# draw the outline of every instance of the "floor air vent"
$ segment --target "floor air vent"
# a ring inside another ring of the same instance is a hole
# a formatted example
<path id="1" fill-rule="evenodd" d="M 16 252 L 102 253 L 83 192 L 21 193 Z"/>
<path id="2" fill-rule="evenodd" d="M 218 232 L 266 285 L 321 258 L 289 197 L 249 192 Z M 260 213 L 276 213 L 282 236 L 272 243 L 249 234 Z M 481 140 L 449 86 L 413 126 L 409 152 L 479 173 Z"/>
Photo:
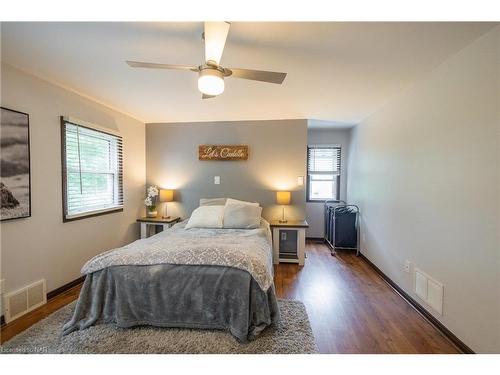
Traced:
<path id="1" fill-rule="evenodd" d="M 4 299 L 5 313 L 5 319 L 7 323 L 46 303 L 46 283 L 44 279 L 42 279 L 21 289 L 5 294 Z"/>

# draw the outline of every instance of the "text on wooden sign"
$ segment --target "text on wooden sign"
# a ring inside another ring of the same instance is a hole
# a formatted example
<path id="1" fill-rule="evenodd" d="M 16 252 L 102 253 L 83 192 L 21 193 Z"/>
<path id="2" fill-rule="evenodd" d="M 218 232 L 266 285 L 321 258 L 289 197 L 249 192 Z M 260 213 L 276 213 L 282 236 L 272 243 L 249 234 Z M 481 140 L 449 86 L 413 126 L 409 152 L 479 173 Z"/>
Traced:
<path id="1" fill-rule="evenodd" d="M 248 145 L 199 145 L 199 160 L 248 160 Z"/>

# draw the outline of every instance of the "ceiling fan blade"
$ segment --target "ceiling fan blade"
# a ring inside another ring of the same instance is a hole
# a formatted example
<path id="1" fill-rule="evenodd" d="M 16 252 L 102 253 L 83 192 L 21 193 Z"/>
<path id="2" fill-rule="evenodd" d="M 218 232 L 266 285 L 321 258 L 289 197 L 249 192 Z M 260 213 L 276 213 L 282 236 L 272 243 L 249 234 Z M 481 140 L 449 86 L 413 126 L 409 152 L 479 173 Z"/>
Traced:
<path id="1" fill-rule="evenodd" d="M 230 22 L 205 22 L 204 27 L 205 56 L 205 61 L 208 62 L 210 61 L 216 63 L 214 64 L 219 65 L 223 52 L 229 30 L 230 26 Z"/>
<path id="2" fill-rule="evenodd" d="M 126 62 L 130 67 L 139 68 L 167 69 L 186 70 L 197 72 L 199 70 L 197 66 L 192 66 L 176 65 L 168 64 L 152 63 L 146 62 L 130 61 L 126 61 Z"/>
<path id="3" fill-rule="evenodd" d="M 229 68 L 229 70 L 233 73 L 229 76 L 233 77 L 245 79 L 265 82 L 277 84 L 281 84 L 284 80 L 287 74 L 287 73 L 276 72 L 247 69 Z"/>
<path id="4" fill-rule="evenodd" d="M 217 96 L 213 95 L 202 94 L 202 99 L 207 99 L 214 98 Z"/>

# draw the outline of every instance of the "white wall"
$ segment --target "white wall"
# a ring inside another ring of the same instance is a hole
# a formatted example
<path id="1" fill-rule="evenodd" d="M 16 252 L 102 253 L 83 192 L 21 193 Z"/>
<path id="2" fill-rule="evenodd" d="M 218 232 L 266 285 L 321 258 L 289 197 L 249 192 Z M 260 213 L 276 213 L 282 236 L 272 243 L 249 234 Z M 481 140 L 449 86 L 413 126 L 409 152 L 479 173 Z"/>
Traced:
<path id="1" fill-rule="evenodd" d="M 499 27 L 496 27 L 430 73 L 425 80 L 401 94 L 355 128 L 352 135 L 348 187 L 348 200 L 360 206 L 362 231 L 361 240 L 362 253 L 407 292 L 418 300 L 412 290 L 412 277 L 402 269 L 406 259 L 444 284 L 444 316 L 430 312 L 476 352 L 500 352 L 499 223 L 499 91 Z"/>
<path id="2" fill-rule="evenodd" d="M 348 176 L 347 169 L 349 154 L 349 148 L 351 133 L 351 129 L 308 129 L 308 138 L 307 142 L 309 146 L 320 145 L 341 146 L 341 167 L 340 190 L 340 199 L 346 201 L 347 199 L 347 182 Z M 321 238 L 324 236 L 324 204 L 316 202 L 306 202 L 306 219 L 309 223 L 309 227 L 306 231 L 306 237 Z"/>
<path id="3" fill-rule="evenodd" d="M 5 279 L 6 292 L 12 291 L 41 278 L 46 278 L 49 292 L 79 277 L 82 265 L 93 256 L 108 249 L 126 244 L 138 238 L 139 231 L 135 221 L 143 209 L 142 198 L 145 191 L 145 127 L 143 123 L 40 79 L 2 64 L 1 79 L 1 106 L 28 113 L 30 122 L 31 164 L 31 187 L 32 217 L 9 221 L 1 223 L 1 278 Z M 61 151 L 60 115 L 68 115 L 120 131 L 123 137 L 124 159 L 124 188 L 125 206 L 123 212 L 110 214 L 66 223 L 62 223 Z"/>

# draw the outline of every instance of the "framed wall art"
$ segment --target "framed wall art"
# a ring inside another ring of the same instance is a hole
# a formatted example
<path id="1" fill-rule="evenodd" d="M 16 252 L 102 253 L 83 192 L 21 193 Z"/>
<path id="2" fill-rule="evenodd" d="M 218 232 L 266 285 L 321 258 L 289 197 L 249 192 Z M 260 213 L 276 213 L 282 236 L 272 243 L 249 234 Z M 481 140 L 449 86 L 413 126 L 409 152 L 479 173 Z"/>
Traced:
<path id="1" fill-rule="evenodd" d="M 27 217 L 31 216 L 30 156 L 29 125 L 29 115 L 25 113 L 1 107 L 0 120 L 0 135 L 1 143 L 0 147 L 1 163 L 0 175 L 1 197 L 1 210 L 0 215 L 2 221 Z"/>

